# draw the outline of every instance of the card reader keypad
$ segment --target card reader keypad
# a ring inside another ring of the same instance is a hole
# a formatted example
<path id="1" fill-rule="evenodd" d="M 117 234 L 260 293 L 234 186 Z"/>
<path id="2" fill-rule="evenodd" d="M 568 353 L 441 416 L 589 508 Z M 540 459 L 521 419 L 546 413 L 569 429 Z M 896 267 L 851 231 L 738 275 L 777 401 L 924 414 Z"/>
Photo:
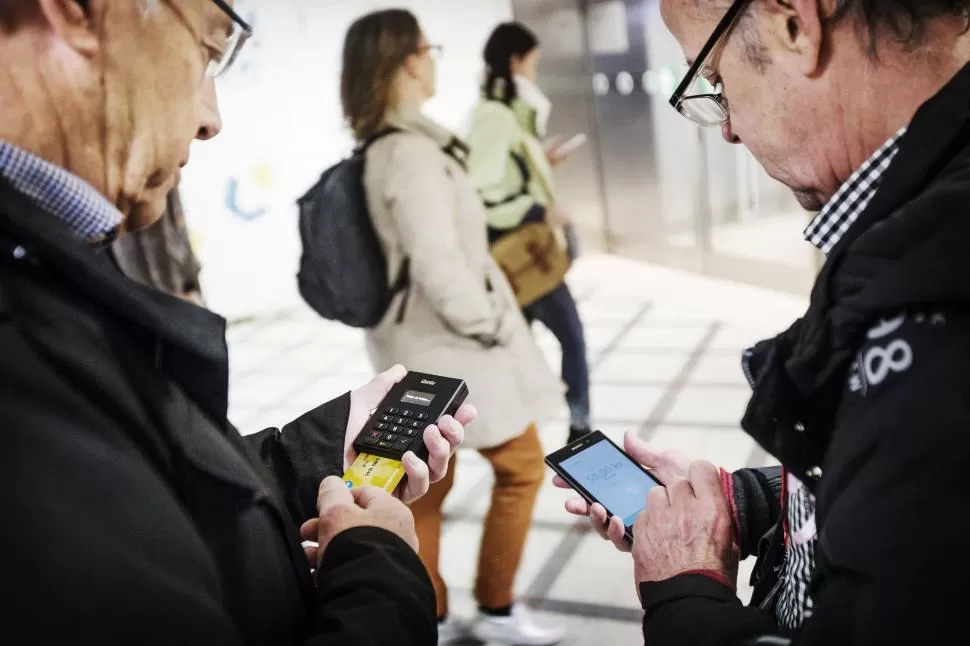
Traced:
<path id="1" fill-rule="evenodd" d="M 361 443 L 365 446 L 375 446 L 388 450 L 400 452 L 402 455 L 410 449 L 414 440 L 423 436 L 423 431 L 430 423 L 427 413 L 399 406 L 379 409 L 373 416 L 370 425 L 363 433 L 361 437 Z"/>

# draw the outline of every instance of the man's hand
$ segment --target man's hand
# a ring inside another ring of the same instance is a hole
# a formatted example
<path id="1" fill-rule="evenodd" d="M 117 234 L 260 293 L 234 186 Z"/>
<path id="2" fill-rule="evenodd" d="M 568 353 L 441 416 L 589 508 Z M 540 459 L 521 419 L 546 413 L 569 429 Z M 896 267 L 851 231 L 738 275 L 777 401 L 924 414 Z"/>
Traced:
<path id="1" fill-rule="evenodd" d="M 691 460 L 675 452 L 664 452 L 652 450 L 647 443 L 628 432 L 624 437 L 624 449 L 633 459 L 642 465 L 663 484 L 687 477 Z M 601 504 L 588 505 L 582 497 L 568 499 L 564 507 L 569 513 L 580 516 L 588 516 L 593 527 L 601 537 L 612 542 L 617 549 L 629 553 L 632 547 L 625 537 L 625 529 L 621 519 L 615 517 L 608 522 L 608 514 Z M 571 489 L 570 485 L 556 475 L 553 480 L 555 486 L 565 489 Z"/>
<path id="2" fill-rule="evenodd" d="M 319 517 L 306 522 L 301 526 L 301 537 L 306 541 L 316 542 L 316 546 L 306 547 L 305 551 L 312 568 L 317 567 L 329 543 L 340 533 L 354 527 L 375 527 L 387 530 L 401 538 L 417 552 L 418 540 L 412 513 L 404 503 L 380 489 L 371 487 L 348 489 L 342 479 L 332 476 L 321 482 L 317 503 Z"/>
<path id="3" fill-rule="evenodd" d="M 431 483 L 438 482 L 446 475 L 450 459 L 461 445 L 464 435 L 464 426 L 474 420 L 477 415 L 475 408 L 465 404 L 456 413 L 454 417 L 446 416 L 426 428 L 423 437 L 425 445 L 430 452 L 427 465 L 410 450 L 402 457 L 407 476 L 404 485 L 396 492 L 404 502 L 409 504 L 425 495 Z M 376 377 L 369 383 L 351 393 L 351 408 L 345 438 L 344 472 L 357 457 L 353 443 L 376 408 L 392 388 L 405 377 L 407 371 L 403 366 L 397 365 Z"/>
<path id="4" fill-rule="evenodd" d="M 734 540 L 733 521 L 729 503 L 723 492 L 719 470 L 710 463 L 699 461 L 690 465 L 687 478 L 675 477 L 665 481 L 667 486 L 653 488 L 647 496 L 647 506 L 635 522 L 633 551 L 637 589 L 640 583 L 662 581 L 688 571 L 699 570 L 709 571 L 723 576 L 732 582 L 736 581 L 739 558 L 739 550 Z"/>

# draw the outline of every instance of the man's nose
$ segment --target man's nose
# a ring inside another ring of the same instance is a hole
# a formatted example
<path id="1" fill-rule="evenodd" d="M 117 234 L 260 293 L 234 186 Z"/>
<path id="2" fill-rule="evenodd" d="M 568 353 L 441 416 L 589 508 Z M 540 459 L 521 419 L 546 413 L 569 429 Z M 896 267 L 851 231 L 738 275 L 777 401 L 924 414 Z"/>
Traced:
<path id="1" fill-rule="evenodd" d="M 219 109 L 214 79 L 210 78 L 206 78 L 200 95 L 199 116 L 199 127 L 195 138 L 201 140 L 208 140 L 213 138 L 221 132 L 222 128 L 222 121 Z"/>
<path id="2" fill-rule="evenodd" d="M 741 144 L 741 139 L 734 132 L 732 128 L 730 120 L 721 125 L 722 136 L 724 140 L 731 144 Z"/>

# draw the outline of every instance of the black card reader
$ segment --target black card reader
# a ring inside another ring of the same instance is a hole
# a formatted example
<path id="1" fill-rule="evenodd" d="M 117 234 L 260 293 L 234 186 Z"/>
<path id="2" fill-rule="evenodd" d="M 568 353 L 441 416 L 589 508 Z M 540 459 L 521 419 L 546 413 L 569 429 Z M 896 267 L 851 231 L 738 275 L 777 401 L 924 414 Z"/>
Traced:
<path id="1" fill-rule="evenodd" d="M 355 441 L 354 448 L 360 454 L 368 454 L 400 461 L 407 451 L 412 451 L 425 463 L 430 456 L 423 440 L 424 432 L 429 425 L 434 424 L 445 415 L 454 416 L 468 395 L 468 388 L 463 380 L 415 372 L 409 372 L 386 396 Z"/>

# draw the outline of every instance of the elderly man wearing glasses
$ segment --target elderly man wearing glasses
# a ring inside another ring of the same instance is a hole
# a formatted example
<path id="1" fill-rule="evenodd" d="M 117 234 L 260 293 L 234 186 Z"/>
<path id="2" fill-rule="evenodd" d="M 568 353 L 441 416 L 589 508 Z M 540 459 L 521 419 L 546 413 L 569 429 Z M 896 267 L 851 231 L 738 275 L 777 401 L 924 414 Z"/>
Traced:
<path id="1" fill-rule="evenodd" d="M 662 17 L 685 51 L 690 68 L 671 100 L 672 106 L 698 126 L 719 126 L 727 142 L 746 145 L 774 178 L 789 186 L 806 209 L 819 212 L 804 236 L 828 256 L 805 315 L 787 331 L 745 353 L 742 364 L 755 392 L 742 422 L 747 432 L 782 463 L 784 472 L 742 471 L 731 476 L 712 467 L 654 452 L 636 438 L 627 438 L 627 450 L 655 472 L 666 486 L 653 489 L 634 530 L 635 583 L 645 611 L 644 634 L 647 645 L 797 644 L 802 645 L 965 643 L 969 598 L 965 475 L 970 469 L 970 380 L 966 376 L 970 332 L 970 0 L 661 0 Z M 589 516 L 599 532 L 625 550 L 622 522 L 575 499 L 566 508 Z M 740 557 L 757 556 L 752 604 L 744 607 L 734 593 Z"/>
<path id="2" fill-rule="evenodd" d="M 227 420 L 228 367 L 224 320 L 182 299 L 170 297 L 126 279 L 110 259 L 110 243 L 125 232 L 147 227 L 161 215 L 194 139 L 214 138 L 221 128 L 213 79 L 230 67 L 251 30 L 224 0 L 0 0 L 0 469 L 4 602 L 0 611 L 0 642 L 7 644 L 334 644 L 434 644 L 437 634 L 434 589 L 418 557 L 413 517 L 406 506 L 442 478 L 475 410 L 468 406 L 424 429 L 428 463 L 406 453 L 407 481 L 396 497 L 375 489 L 348 490 L 339 476 L 354 455 L 351 444 L 372 411 L 405 372 L 400 367 L 282 427 L 243 438 Z"/>

